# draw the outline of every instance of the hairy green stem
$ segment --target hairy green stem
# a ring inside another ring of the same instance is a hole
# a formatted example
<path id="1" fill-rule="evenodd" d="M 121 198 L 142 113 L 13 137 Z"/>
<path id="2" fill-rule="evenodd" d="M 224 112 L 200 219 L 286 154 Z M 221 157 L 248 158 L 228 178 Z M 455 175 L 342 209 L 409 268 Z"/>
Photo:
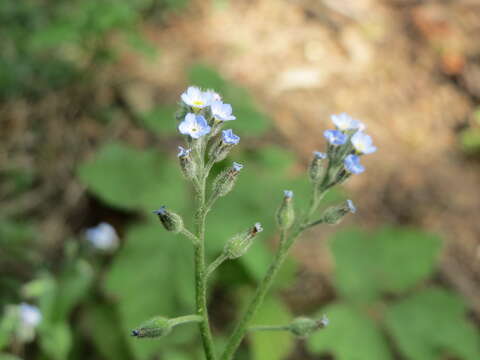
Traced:
<path id="1" fill-rule="evenodd" d="M 202 178 L 200 189 L 198 196 L 198 207 L 196 215 L 196 236 L 198 241 L 195 245 L 195 265 L 196 299 L 197 313 L 203 319 L 200 323 L 200 329 L 205 355 L 207 360 L 215 360 L 216 358 L 209 320 L 207 305 L 207 295 L 205 271 L 205 220 L 206 216 L 205 205 L 205 187 L 206 183 L 204 175 Z"/>
<path id="2" fill-rule="evenodd" d="M 206 276 L 207 280 L 211 274 L 226 260 L 227 260 L 227 258 L 224 254 L 220 254 L 207 268 L 205 276 Z"/>
<path id="3" fill-rule="evenodd" d="M 247 308 L 241 319 L 237 324 L 228 342 L 225 350 L 221 357 L 221 360 L 230 360 L 233 356 L 248 329 L 248 324 L 254 316 L 263 301 L 266 294 L 270 288 L 277 274 L 288 254 L 289 249 L 293 244 L 297 236 L 300 234 L 301 230 L 297 229 L 291 236 L 287 238 L 286 230 L 281 232 L 280 247 L 264 278 L 263 278 L 256 291 L 253 298 Z"/>
<path id="4" fill-rule="evenodd" d="M 169 319 L 169 323 L 173 326 L 175 326 L 186 323 L 197 322 L 202 322 L 203 320 L 203 318 L 199 315 L 186 315 L 184 316 L 177 317 L 175 318 Z"/>
<path id="5" fill-rule="evenodd" d="M 290 327 L 289 325 L 277 326 L 271 325 L 273 326 L 252 326 L 248 328 L 248 331 L 287 331 L 291 328 Z"/>

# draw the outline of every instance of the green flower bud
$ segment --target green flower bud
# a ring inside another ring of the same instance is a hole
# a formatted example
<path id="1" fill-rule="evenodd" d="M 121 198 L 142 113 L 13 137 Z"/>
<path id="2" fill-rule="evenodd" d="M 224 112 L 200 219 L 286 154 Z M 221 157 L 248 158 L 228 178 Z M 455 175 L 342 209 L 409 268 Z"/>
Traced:
<path id="1" fill-rule="evenodd" d="M 161 222 L 166 230 L 171 232 L 178 233 L 183 230 L 183 221 L 180 215 L 174 213 L 167 210 L 165 206 L 163 206 L 159 209 L 152 212 L 157 214 Z"/>
<path id="2" fill-rule="evenodd" d="M 179 146 L 179 152 L 177 156 L 178 156 L 180 164 L 181 169 L 183 174 L 187 179 L 191 179 L 195 178 L 196 174 L 196 170 L 197 166 L 190 155 L 191 149 L 186 149 L 181 146 Z"/>
<path id="3" fill-rule="evenodd" d="M 327 317 L 324 314 L 321 320 L 316 320 L 304 317 L 299 317 L 293 320 L 289 327 L 290 332 L 297 336 L 302 338 L 307 337 L 317 330 L 324 328 L 328 325 L 329 321 Z"/>
<path id="4" fill-rule="evenodd" d="M 315 151 L 314 153 L 314 157 L 311 162 L 310 164 L 309 171 L 309 176 L 311 181 L 315 184 L 320 182 L 324 176 L 325 170 L 324 162 L 327 157 L 327 154 L 321 152 Z"/>
<path id="5" fill-rule="evenodd" d="M 213 183 L 213 193 L 215 197 L 219 197 L 224 196 L 232 190 L 235 183 L 238 175 L 240 171 L 243 167 L 241 164 L 234 162 L 232 167 L 226 170 L 219 174 Z"/>
<path id="6" fill-rule="evenodd" d="M 276 219 L 278 227 L 283 230 L 287 230 L 293 225 L 295 218 L 295 213 L 292 201 L 293 196 L 293 192 L 289 190 L 284 190 L 284 197 L 282 203 L 277 211 L 276 215 Z"/>
<path id="7" fill-rule="evenodd" d="M 229 259 L 234 259 L 238 258 L 246 253 L 253 242 L 253 238 L 260 232 L 264 230 L 263 229 L 260 223 L 256 223 L 255 225 L 247 230 L 232 237 L 226 244 L 224 248 L 224 252 L 225 256 Z"/>
<path id="8" fill-rule="evenodd" d="M 223 131 L 221 136 L 217 139 L 211 147 L 209 153 L 209 158 L 213 159 L 214 162 L 218 162 L 226 158 L 226 157 L 233 147 L 239 143 L 240 137 L 234 134 L 232 130 L 228 129 Z"/>
<path id="9" fill-rule="evenodd" d="M 327 208 L 322 215 L 321 222 L 324 223 L 334 225 L 339 223 L 345 215 L 349 213 L 349 212 L 354 213 L 356 212 L 356 208 L 351 200 L 346 200 L 343 204 Z"/>
<path id="10" fill-rule="evenodd" d="M 169 319 L 159 316 L 151 319 L 142 324 L 136 329 L 132 330 L 131 335 L 138 338 L 155 338 L 164 336 L 169 334 L 173 327 L 169 320 Z"/>

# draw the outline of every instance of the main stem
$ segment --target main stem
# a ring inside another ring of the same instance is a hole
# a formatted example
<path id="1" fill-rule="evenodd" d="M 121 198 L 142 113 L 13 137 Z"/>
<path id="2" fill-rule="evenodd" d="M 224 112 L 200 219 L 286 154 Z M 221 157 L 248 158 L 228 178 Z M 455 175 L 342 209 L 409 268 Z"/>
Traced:
<path id="1" fill-rule="evenodd" d="M 275 277 L 288 254 L 289 249 L 293 244 L 295 239 L 299 234 L 301 230 L 296 230 L 287 240 L 285 231 L 281 231 L 280 248 L 269 268 L 267 273 L 259 285 L 249 305 L 241 319 L 237 324 L 227 344 L 227 346 L 220 360 L 231 360 L 248 329 L 248 325 L 256 313 L 264 298 L 271 286 Z"/>
<path id="2" fill-rule="evenodd" d="M 202 180 L 199 187 L 199 194 L 198 207 L 196 215 L 196 235 L 198 239 L 198 242 L 195 247 L 195 271 L 196 293 L 196 298 L 197 314 L 203 319 L 199 324 L 205 355 L 207 360 L 215 360 L 216 358 L 209 320 L 207 305 L 206 283 L 205 270 L 205 220 L 206 216 L 205 201 L 205 190 L 206 180 L 202 175 Z"/>

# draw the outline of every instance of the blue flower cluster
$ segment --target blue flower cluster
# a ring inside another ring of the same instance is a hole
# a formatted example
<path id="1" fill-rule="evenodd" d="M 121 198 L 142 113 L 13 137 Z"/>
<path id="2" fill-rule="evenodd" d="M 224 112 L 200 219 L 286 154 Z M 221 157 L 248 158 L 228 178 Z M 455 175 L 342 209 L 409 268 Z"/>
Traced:
<path id="1" fill-rule="evenodd" d="M 336 115 L 332 115 L 331 119 L 337 129 L 331 130 L 325 130 L 324 135 L 329 144 L 327 153 L 330 161 L 334 165 L 340 161 L 343 163 L 343 169 L 350 174 L 357 174 L 361 173 L 365 170 L 364 166 L 360 163 L 360 156 L 374 152 L 378 149 L 373 145 L 372 138 L 364 132 L 365 126 L 362 122 L 349 116 L 346 112 Z M 316 154 L 315 156 L 321 156 Z"/>

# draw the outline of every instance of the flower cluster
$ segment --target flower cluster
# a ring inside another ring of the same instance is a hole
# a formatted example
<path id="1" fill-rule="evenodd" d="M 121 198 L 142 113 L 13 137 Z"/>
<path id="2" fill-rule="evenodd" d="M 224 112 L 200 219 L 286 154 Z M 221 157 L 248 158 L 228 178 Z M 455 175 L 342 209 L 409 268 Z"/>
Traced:
<path id="1" fill-rule="evenodd" d="M 220 130 L 225 122 L 237 119 L 232 113 L 232 106 L 223 102 L 221 96 L 213 90 L 204 90 L 191 85 L 181 96 L 180 110 L 177 118 L 180 122 L 178 128 L 180 133 L 187 136 L 186 141 L 188 148 L 180 147 L 178 155 L 182 170 L 186 178 L 198 183 L 205 172 L 205 165 L 208 170 L 215 163 L 225 159 L 234 146 L 239 143 L 240 137 L 234 133 L 232 129 Z M 226 185 L 220 191 L 223 195 L 240 170 L 243 165 L 237 164 L 233 166 L 234 172 L 230 171 L 221 183 Z"/>
<path id="2" fill-rule="evenodd" d="M 235 120 L 236 118 L 232 113 L 232 108 L 230 104 L 223 103 L 220 95 L 212 90 L 202 91 L 199 87 L 191 86 L 181 95 L 184 117 L 178 127 L 181 134 L 187 135 L 194 139 L 198 139 L 210 133 L 215 133 L 215 128 L 220 123 L 227 121 Z"/>
<path id="3" fill-rule="evenodd" d="M 319 178 L 318 173 L 320 168 L 319 163 L 324 159 L 328 159 L 328 172 L 327 177 L 329 182 L 328 187 L 341 183 L 352 174 L 357 174 L 361 173 L 365 170 L 364 166 L 360 163 L 360 157 L 374 152 L 378 149 L 373 145 L 372 138 L 364 132 L 365 126 L 362 122 L 349 116 L 345 113 L 330 116 L 336 129 L 324 131 L 324 136 L 328 142 L 327 154 L 315 152 L 315 157 L 313 167 L 315 167 L 315 173 L 310 177 Z"/>

